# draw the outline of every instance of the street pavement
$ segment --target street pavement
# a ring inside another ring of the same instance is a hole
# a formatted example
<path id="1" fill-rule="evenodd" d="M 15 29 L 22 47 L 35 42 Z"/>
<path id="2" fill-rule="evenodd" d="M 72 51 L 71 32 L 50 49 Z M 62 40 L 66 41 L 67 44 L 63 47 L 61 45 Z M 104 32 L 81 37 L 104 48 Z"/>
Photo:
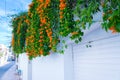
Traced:
<path id="1" fill-rule="evenodd" d="M 11 68 L 14 64 L 13 60 L 12 62 L 9 62 L 5 63 L 5 65 L 0 66 L 0 80 L 1 80 L 1 77 Z"/>
<path id="2" fill-rule="evenodd" d="M 21 80 L 17 73 L 16 72 L 16 65 L 13 65 L 3 76 L 1 79 L 2 80 Z"/>
<path id="3" fill-rule="evenodd" d="M 0 66 L 0 80 L 19 80 L 17 75 L 15 75 L 15 62 L 13 61 L 9 62 L 8 62 L 4 65 Z"/>

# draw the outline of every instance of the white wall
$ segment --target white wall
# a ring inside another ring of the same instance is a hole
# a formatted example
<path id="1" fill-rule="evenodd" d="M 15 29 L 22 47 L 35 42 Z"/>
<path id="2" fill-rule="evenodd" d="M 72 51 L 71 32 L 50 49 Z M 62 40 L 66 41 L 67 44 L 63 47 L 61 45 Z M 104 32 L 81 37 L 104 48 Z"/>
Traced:
<path id="1" fill-rule="evenodd" d="M 28 73 L 29 75 L 28 70 L 28 58 L 24 52 L 23 54 L 19 55 L 18 64 L 19 71 L 20 69 L 22 74 L 21 76 L 22 80 L 28 80 Z"/>
<path id="2" fill-rule="evenodd" d="M 39 57 L 35 59 L 33 59 L 32 64 L 32 80 L 64 80 L 64 55 L 63 54 L 53 53 L 45 57 Z"/>
<path id="3" fill-rule="evenodd" d="M 111 33 L 111 31 L 106 32 L 106 31 L 103 30 L 99 23 L 96 23 L 91 26 L 92 27 L 97 27 L 87 32 L 83 37 L 83 38 L 82 42 L 78 44 L 71 43 L 69 42 L 70 44 L 67 45 L 71 46 L 71 44 L 72 44 L 72 48 L 69 47 L 69 50 L 66 50 L 66 51 L 65 55 L 69 53 L 70 53 L 71 50 L 72 49 L 73 54 L 72 52 L 71 54 L 66 56 L 65 58 L 66 60 L 66 57 L 69 57 L 67 62 L 65 62 L 74 67 L 70 69 L 74 70 L 73 72 L 73 79 L 71 80 L 120 80 L 120 53 L 120 46 L 119 48 L 120 43 L 119 42 L 120 38 L 120 34 L 116 33 L 116 34 Z M 73 65 L 71 65 L 70 55 L 73 56 L 73 60 L 72 61 Z M 87 48 L 86 45 L 92 45 L 92 47 Z M 94 41 L 91 43 L 89 43 L 89 41 Z M 70 70 L 69 68 L 65 68 L 69 70 Z M 70 74 L 69 72 L 68 74 Z"/>
<path id="4" fill-rule="evenodd" d="M 74 59 L 73 56 L 72 52 L 73 54 L 73 46 L 70 44 L 65 51 L 64 56 L 64 80 L 73 80 L 74 78 L 73 74 L 74 76 L 74 68 L 73 64 L 74 60 L 73 62 Z"/>
<path id="5" fill-rule="evenodd" d="M 96 31 L 89 35 L 84 38 L 86 41 L 90 40 L 98 39 L 99 39 L 100 40 L 96 41 L 96 40 L 94 42 L 90 43 L 90 45 L 92 45 L 93 46 L 88 48 L 85 46 L 89 44 L 89 43 L 85 42 L 87 43 L 82 43 L 79 45 L 75 45 L 73 46 L 74 60 L 74 71 L 75 77 L 74 75 L 74 80 L 120 80 L 120 75 L 119 77 L 120 73 L 120 49 L 119 44 L 120 46 L 119 38 L 120 40 L 120 35 L 118 35 L 115 37 L 114 37 L 103 39 L 102 38 L 100 39 L 98 38 L 103 37 L 107 37 L 112 36 L 114 35 L 109 35 L 109 33 L 104 33 L 104 31 L 101 31 L 100 33 L 100 28 L 98 32 L 96 29 Z M 101 35 L 103 36 L 98 36 Z"/>

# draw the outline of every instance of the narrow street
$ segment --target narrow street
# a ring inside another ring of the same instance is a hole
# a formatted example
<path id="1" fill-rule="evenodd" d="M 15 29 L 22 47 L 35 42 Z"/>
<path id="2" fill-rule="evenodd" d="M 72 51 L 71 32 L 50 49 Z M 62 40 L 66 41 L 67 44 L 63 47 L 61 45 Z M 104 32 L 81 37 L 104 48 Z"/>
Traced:
<path id="1" fill-rule="evenodd" d="M 6 64 L 2 66 L 0 66 L 0 80 L 1 80 L 1 79 L 6 72 L 14 65 L 14 61 L 10 61 L 12 62 L 9 62 Z"/>

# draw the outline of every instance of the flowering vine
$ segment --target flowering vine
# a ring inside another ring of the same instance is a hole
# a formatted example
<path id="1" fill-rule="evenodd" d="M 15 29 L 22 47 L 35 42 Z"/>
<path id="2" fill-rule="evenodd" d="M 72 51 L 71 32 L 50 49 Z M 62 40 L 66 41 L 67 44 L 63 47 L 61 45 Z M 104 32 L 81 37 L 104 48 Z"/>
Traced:
<path id="1" fill-rule="evenodd" d="M 30 4 L 29 8 L 30 7 L 28 12 L 29 18 L 31 23 L 29 29 L 28 27 L 26 42 L 26 48 L 27 54 L 29 57 L 29 59 L 31 59 L 35 57 L 43 55 L 44 56 L 49 55 L 50 53 L 51 48 L 52 50 L 56 51 L 54 47 L 55 46 L 57 45 L 56 37 L 52 35 L 56 35 L 52 33 L 54 32 L 52 23 L 53 24 L 51 21 L 53 16 L 53 14 L 51 17 L 52 12 L 49 10 L 52 10 L 53 3 L 52 5 L 51 0 L 32 0 L 34 1 Z"/>
<path id="2" fill-rule="evenodd" d="M 13 18 L 12 22 L 13 30 L 12 44 L 14 52 L 19 53 L 21 53 L 25 50 L 30 59 L 32 59 L 39 56 L 45 56 L 50 54 L 52 52 L 51 51 L 63 53 L 64 52 L 63 50 L 59 50 L 59 44 L 64 44 L 63 48 L 64 47 L 67 47 L 65 43 L 66 40 L 65 37 L 69 38 L 73 40 L 77 43 L 81 41 L 84 34 L 83 31 L 83 29 L 89 28 L 94 21 L 93 20 L 94 14 L 98 13 L 99 12 L 103 12 L 103 16 L 102 17 L 103 19 L 102 24 L 101 22 L 103 28 L 107 31 L 107 30 L 111 30 L 113 33 L 120 32 L 120 4 L 119 6 L 120 1 L 118 0 L 117 1 L 111 0 L 98 0 L 100 1 L 92 0 L 47 0 L 32 0 L 32 2 L 29 6 L 29 9 L 27 15 L 26 14 L 24 15 L 22 14 Z"/>
<path id="3" fill-rule="evenodd" d="M 120 1 L 119 0 L 117 1 L 111 0 L 109 1 L 105 0 L 101 2 L 101 5 L 103 9 L 103 24 L 102 22 L 103 27 L 106 31 L 111 30 L 112 32 L 113 33 L 120 32 L 120 4 L 119 6 Z"/>
<path id="4" fill-rule="evenodd" d="M 23 51 L 24 53 L 25 44 L 26 32 L 29 22 L 27 18 L 27 13 L 25 12 L 23 13 L 21 13 L 13 18 L 12 23 L 13 31 L 12 40 L 11 44 L 13 48 L 13 51 L 18 54 L 22 53 Z"/>
<path id="5" fill-rule="evenodd" d="M 39 28 L 40 36 L 40 41 L 39 39 L 41 49 L 40 52 L 41 56 L 42 55 L 44 51 L 42 47 L 45 45 L 49 47 L 50 49 L 52 45 L 51 43 L 52 41 L 52 31 L 49 17 L 48 16 L 48 9 L 50 8 L 47 8 L 51 6 L 50 5 L 51 0 L 44 0 L 46 1 L 40 0 L 41 1 L 37 0 L 39 4 L 38 8 L 37 6 L 37 11 L 39 15 L 40 19 L 40 30 Z M 49 43 L 47 45 L 43 43 Z M 48 41 L 44 41 L 47 39 L 48 39 Z M 49 37 L 46 37 L 47 36 Z"/>

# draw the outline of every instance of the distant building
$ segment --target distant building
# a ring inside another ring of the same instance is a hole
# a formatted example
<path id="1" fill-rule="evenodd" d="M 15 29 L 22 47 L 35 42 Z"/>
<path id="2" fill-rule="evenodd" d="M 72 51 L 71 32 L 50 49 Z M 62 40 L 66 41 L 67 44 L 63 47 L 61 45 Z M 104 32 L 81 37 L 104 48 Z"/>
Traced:
<path id="1" fill-rule="evenodd" d="M 6 46 L 2 44 L 0 44 L 0 65 L 2 65 L 6 63 L 8 58 L 8 50 Z"/>

